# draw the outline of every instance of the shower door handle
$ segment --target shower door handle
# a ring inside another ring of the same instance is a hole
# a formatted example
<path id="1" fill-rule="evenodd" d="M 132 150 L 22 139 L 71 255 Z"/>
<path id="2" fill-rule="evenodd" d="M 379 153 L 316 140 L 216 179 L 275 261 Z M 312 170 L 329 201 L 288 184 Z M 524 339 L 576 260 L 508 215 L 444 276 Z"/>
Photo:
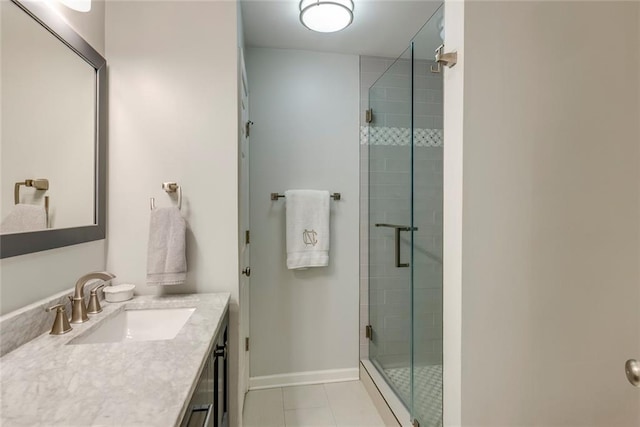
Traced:
<path id="1" fill-rule="evenodd" d="M 412 229 L 409 227 L 395 227 L 395 259 L 396 267 L 400 268 L 403 267 L 409 267 L 411 263 L 402 263 L 401 260 L 400 231 L 409 231 Z"/>
<path id="2" fill-rule="evenodd" d="M 376 227 L 383 227 L 394 228 L 395 234 L 395 266 L 399 268 L 408 267 L 410 266 L 410 263 L 402 263 L 401 260 L 400 235 L 400 231 L 415 231 L 419 229 L 417 227 L 413 227 L 402 225 L 398 225 L 382 223 L 375 224 Z"/>

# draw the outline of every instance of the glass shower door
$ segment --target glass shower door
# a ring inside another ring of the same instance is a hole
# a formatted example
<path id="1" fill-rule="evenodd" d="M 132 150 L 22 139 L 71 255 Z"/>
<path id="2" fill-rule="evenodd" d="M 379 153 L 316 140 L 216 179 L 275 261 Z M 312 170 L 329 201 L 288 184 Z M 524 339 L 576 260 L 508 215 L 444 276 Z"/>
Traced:
<path id="1" fill-rule="evenodd" d="M 411 196 L 412 164 L 411 151 L 412 107 L 411 96 L 412 84 L 411 49 L 409 48 L 397 59 L 369 90 L 369 106 L 372 113 L 368 136 L 369 154 L 369 320 L 372 336 L 369 346 L 369 358 L 403 402 L 409 408 L 411 401 L 411 361 L 412 355 L 411 332 L 411 270 L 410 266 L 411 248 Z"/>
<path id="2" fill-rule="evenodd" d="M 385 72 L 369 90 L 369 106 L 373 117 L 368 129 L 369 185 L 369 319 L 370 326 L 369 359 L 409 410 L 411 420 L 422 426 L 442 426 L 443 352 L 442 249 L 443 241 L 443 81 L 434 61 L 434 51 L 442 42 L 443 7 L 441 7 L 414 38 L 409 47 Z"/>
<path id="3" fill-rule="evenodd" d="M 441 7 L 425 25 L 413 40 L 413 180 L 413 219 L 415 227 L 412 250 L 412 343 L 412 397 L 411 414 L 421 427 L 442 426 L 443 354 L 443 291 L 442 287 L 443 243 L 443 73 L 432 72 L 432 68 L 436 69 L 434 59 L 434 51 L 442 43 L 443 7 Z"/>

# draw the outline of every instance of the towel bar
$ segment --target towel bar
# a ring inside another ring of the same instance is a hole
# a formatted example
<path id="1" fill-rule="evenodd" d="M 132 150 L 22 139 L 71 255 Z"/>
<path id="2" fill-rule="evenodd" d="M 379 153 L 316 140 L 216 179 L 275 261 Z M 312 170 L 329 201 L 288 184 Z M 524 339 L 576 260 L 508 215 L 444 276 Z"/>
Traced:
<path id="1" fill-rule="evenodd" d="M 277 193 L 272 193 L 271 192 L 270 197 L 272 201 L 276 201 L 280 198 L 284 198 L 286 196 L 285 195 Z M 329 196 L 332 198 L 337 201 L 341 200 L 341 193 L 333 193 Z"/>

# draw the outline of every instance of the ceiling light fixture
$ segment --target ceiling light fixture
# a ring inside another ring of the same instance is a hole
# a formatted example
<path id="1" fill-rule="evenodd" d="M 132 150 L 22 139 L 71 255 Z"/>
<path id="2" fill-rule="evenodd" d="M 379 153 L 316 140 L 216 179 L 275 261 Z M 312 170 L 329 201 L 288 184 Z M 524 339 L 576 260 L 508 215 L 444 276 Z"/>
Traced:
<path id="1" fill-rule="evenodd" d="M 354 4 L 352 0 L 301 0 L 299 5 L 300 9 L 300 20 L 303 25 L 309 29 L 314 31 L 327 33 L 339 31 L 349 26 L 353 20 L 353 14 Z"/>
<path id="2" fill-rule="evenodd" d="M 91 0 L 59 0 L 60 2 L 61 3 L 69 8 L 79 12 L 89 12 L 91 9 Z"/>

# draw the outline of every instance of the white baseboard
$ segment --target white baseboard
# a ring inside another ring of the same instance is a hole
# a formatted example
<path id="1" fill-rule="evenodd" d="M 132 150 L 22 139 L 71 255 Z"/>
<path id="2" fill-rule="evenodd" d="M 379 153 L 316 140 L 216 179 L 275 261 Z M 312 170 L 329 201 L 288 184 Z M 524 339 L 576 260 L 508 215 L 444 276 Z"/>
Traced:
<path id="1" fill-rule="evenodd" d="M 359 380 L 359 368 L 353 368 L 317 371 L 311 371 L 255 377 L 249 378 L 249 389 L 253 390 L 280 387 L 288 386 L 350 381 Z"/>

